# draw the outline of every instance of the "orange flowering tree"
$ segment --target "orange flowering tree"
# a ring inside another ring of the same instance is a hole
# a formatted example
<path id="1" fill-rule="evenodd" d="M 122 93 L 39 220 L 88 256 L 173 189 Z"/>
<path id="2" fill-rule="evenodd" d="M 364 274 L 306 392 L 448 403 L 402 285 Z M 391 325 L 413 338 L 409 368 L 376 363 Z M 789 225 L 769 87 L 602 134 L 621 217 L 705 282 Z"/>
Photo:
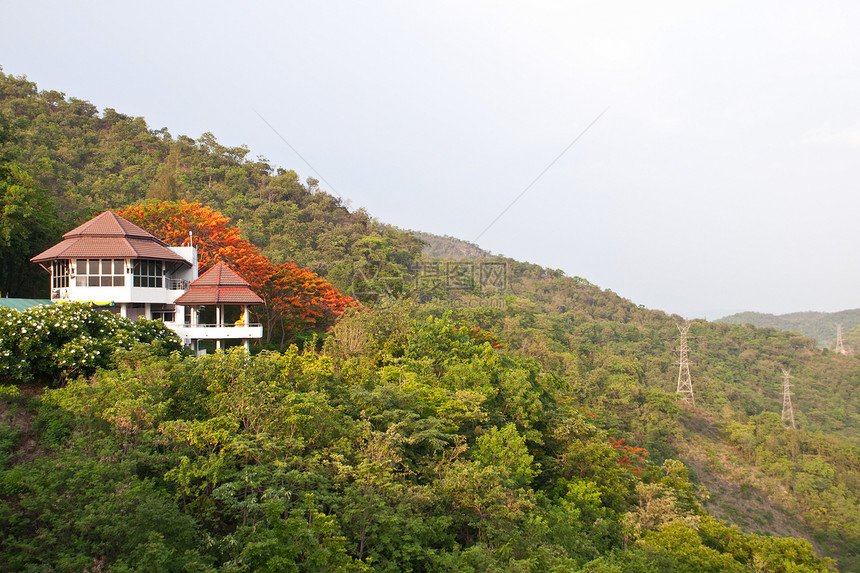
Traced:
<path id="1" fill-rule="evenodd" d="M 347 295 L 342 294 L 328 282 L 306 268 L 301 268 L 291 262 L 274 265 L 271 271 L 258 294 L 264 299 L 267 321 L 270 326 L 269 341 L 273 330 L 271 326 L 277 322 L 281 333 L 281 344 L 283 345 L 287 333 L 307 330 L 309 325 L 314 330 L 323 330 L 333 325 L 336 318 L 351 306 L 355 306 L 359 303 Z"/>
<path id="2" fill-rule="evenodd" d="M 644 468 L 635 462 L 643 462 L 648 455 L 646 448 L 624 445 L 626 438 L 621 438 L 617 440 L 611 436 L 608 441 L 612 447 L 619 451 L 620 455 L 617 460 L 619 464 L 630 469 L 637 477 L 641 477 L 641 474 Z"/>
<path id="3" fill-rule="evenodd" d="M 186 246 L 192 243 L 198 248 L 198 266 L 201 274 L 217 262 L 223 262 L 238 272 L 251 284 L 255 291 L 262 285 L 271 269 L 272 264 L 259 250 L 255 245 L 242 238 L 238 229 L 232 225 L 226 216 L 200 203 L 188 203 L 184 201 L 166 201 L 162 202 L 150 202 L 130 207 L 117 213 L 151 233 L 169 245 L 176 246 Z"/>
<path id="4" fill-rule="evenodd" d="M 275 331 L 279 331 L 281 344 L 296 333 L 309 330 L 322 331 L 330 327 L 346 308 L 358 304 L 355 300 L 341 293 L 331 284 L 306 268 L 301 268 L 293 263 L 274 264 L 249 241 L 242 238 L 238 229 L 222 214 L 200 203 L 188 203 L 183 201 L 140 203 L 117 213 L 171 245 L 188 245 L 191 240 L 197 248 L 200 274 L 218 262 L 223 262 L 241 275 L 264 301 L 264 306 L 253 310 L 266 325 L 267 342 L 271 342 Z"/>

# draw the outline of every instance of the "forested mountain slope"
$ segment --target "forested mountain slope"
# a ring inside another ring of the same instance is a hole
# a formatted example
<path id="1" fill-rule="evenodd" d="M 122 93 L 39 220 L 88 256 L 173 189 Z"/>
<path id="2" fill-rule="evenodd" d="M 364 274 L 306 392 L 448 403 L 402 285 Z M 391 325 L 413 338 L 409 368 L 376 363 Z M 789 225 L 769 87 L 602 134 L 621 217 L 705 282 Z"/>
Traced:
<path id="1" fill-rule="evenodd" d="M 860 325 L 860 309 L 851 309 L 832 313 L 816 312 L 799 312 L 780 315 L 752 312 L 744 312 L 720 318 L 715 322 L 722 322 L 740 325 L 748 324 L 762 328 L 774 328 L 780 330 L 793 331 L 816 340 L 819 347 L 833 349 L 837 335 L 837 325 L 841 324 L 843 328 L 843 342 L 848 331 Z M 852 343 L 855 338 L 852 334 Z"/>
<path id="2" fill-rule="evenodd" d="M 264 159 L 249 160 L 247 147 L 224 147 L 208 132 L 196 140 L 185 136 L 174 137 L 165 129 L 151 130 L 143 118 L 129 117 L 109 108 L 100 113 L 93 104 L 53 91 L 39 91 L 34 83 L 0 73 L 0 156 L 24 168 L 34 187 L 45 189 L 54 206 L 32 214 L 33 224 L 48 234 L 38 245 L 56 243 L 62 233 L 103 210 L 123 208 L 147 199 L 199 201 L 221 212 L 241 227 L 242 233 L 275 262 L 292 261 L 324 276 L 342 291 L 348 291 L 356 274 L 372 277 L 401 272 L 415 262 L 422 245 L 414 236 L 375 221 L 364 210 L 348 211 L 339 199 L 319 189 L 313 178 L 302 184 L 295 172 L 273 167 Z M 46 296 L 47 284 L 31 278 L 11 282 L 12 272 L 8 272 L 0 290 L 6 296 Z M 17 260 L 26 268 L 32 267 L 25 252 Z M 22 214 L 6 211 L 4 225 Z M 40 251 L 32 240 L 30 257 Z"/>
<path id="3" fill-rule="evenodd" d="M 860 392 L 860 359 L 818 350 L 813 339 L 772 329 L 696 321 L 690 328 L 695 407 L 677 400 L 677 317 L 639 306 L 578 277 L 470 249 L 449 249 L 439 240 L 435 257 L 422 257 L 419 239 L 353 210 L 293 172 L 248 159 L 249 149 L 222 147 L 210 133 L 195 140 L 148 128 L 144 121 L 52 92 L 41 92 L 27 80 L 0 75 L 0 151 L 18 187 L 44 204 L 27 215 L 34 221 L 60 221 L 23 244 L 33 251 L 101 208 L 122 208 L 148 199 L 200 201 L 224 213 L 272 260 L 296 260 L 374 308 L 343 320 L 326 339 L 322 354 L 265 355 L 252 364 L 252 375 L 238 376 L 236 357 L 210 358 L 203 362 L 136 351 L 96 378 L 47 393 L 50 408 L 25 394 L 6 405 L 3 496 L 8 500 L 26 491 L 35 506 L 6 505 L 0 512 L 31 511 L 18 525 L 16 547 L 25 552 L 52 495 L 92 477 L 143 497 L 150 513 L 153 555 L 185 555 L 189 564 L 261 563 L 263 553 L 298 535 L 306 545 L 289 558 L 384 570 L 423 570 L 508 568 L 604 571 L 699 570 L 790 570 L 780 562 L 814 563 L 798 547 L 721 528 L 697 508 L 699 504 L 750 533 L 805 536 L 847 571 L 860 569 Z M 796 429 L 785 429 L 782 420 L 782 368 L 791 368 Z M 101 527 L 97 515 L 87 514 L 88 492 L 79 489 L 67 509 Z M 4 273 L 2 291 L 26 295 L 35 283 Z M 0 242 L 6 268 L 22 268 L 19 246 Z M 138 388 L 152 414 L 137 417 L 135 398 L 124 388 Z M 152 377 L 134 377 L 132 368 L 152 363 Z M 204 530 L 210 546 L 196 546 L 188 535 Z M 676 457 L 693 469 L 691 484 L 673 461 Z M 254 414 L 242 414 L 241 399 L 256 398 Z M 120 460 L 114 469 L 99 464 L 104 456 Z M 37 469 L 47 477 L 42 481 L 22 476 Z M 154 520 L 160 507 L 172 522 Z M 148 536 L 143 525 L 128 535 Z"/>
<path id="4" fill-rule="evenodd" d="M 829 562 L 816 558 L 807 542 L 741 533 L 704 513 L 683 464 L 671 459 L 657 465 L 613 432 L 599 428 L 567 393 L 564 382 L 529 359 L 500 352 L 491 334 L 441 318 L 417 320 L 404 304 L 359 313 L 340 322 L 320 352 L 313 348 L 247 355 L 242 348 L 197 358 L 166 351 L 157 343 L 115 349 L 111 367 L 32 397 L 32 388 L 0 385 L 0 569 L 166 571 L 637 571 L 826 571 Z M 94 309 L 63 305 L 38 312 L 51 323 L 69 311 L 93 318 Z M 0 328 L 30 323 L 30 316 L 0 316 Z"/>
<path id="5" fill-rule="evenodd" d="M 695 321 L 691 326 L 691 367 L 697 407 L 679 402 L 674 396 L 678 375 L 678 318 L 643 308 L 583 280 L 532 265 L 510 261 L 511 291 L 505 309 L 458 305 L 454 316 L 475 322 L 497 334 L 502 341 L 560 375 L 570 386 L 571 393 L 599 415 L 600 424 L 632 438 L 635 444 L 646 447 L 655 459 L 678 456 L 692 466 L 712 493 L 706 507 L 752 531 L 808 536 L 842 557 L 849 571 L 855 568 L 860 539 L 858 493 L 860 489 L 860 399 L 860 361 L 852 356 L 841 356 L 817 349 L 814 340 L 783 331 Z M 784 429 L 782 422 L 782 368 L 791 369 L 794 413 L 798 429 Z"/>

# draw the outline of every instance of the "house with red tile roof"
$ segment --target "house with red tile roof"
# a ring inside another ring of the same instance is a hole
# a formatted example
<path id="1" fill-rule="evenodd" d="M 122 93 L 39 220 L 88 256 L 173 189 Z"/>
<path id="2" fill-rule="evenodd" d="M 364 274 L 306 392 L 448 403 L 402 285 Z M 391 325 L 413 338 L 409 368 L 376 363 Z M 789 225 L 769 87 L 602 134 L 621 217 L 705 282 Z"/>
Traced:
<path id="1" fill-rule="evenodd" d="M 222 262 L 218 262 L 190 284 L 187 291 L 176 300 L 175 304 L 191 310 L 187 313 L 190 318 L 189 324 L 178 325 L 174 329 L 184 339 L 197 341 L 198 346 L 200 340 L 216 339 L 216 348 L 221 348 L 225 341 L 240 339 L 248 350 L 250 339 L 262 337 L 262 325 L 251 325 L 249 310 L 250 306 L 263 304 L 262 299 L 251 290 L 249 284 L 244 279 Z M 204 316 L 206 308 L 211 308 L 215 319 L 211 322 L 200 324 L 199 317 Z M 230 314 L 231 309 L 239 309 L 238 313 Z"/>
<path id="2" fill-rule="evenodd" d="M 193 246 L 173 247 L 115 213 L 106 211 L 63 235 L 63 241 L 31 259 L 51 273 L 51 300 L 55 302 L 89 302 L 99 305 L 130 319 L 161 319 L 181 337 L 186 344 L 198 349 L 201 340 L 214 340 L 217 348 L 222 348 L 232 341 L 242 341 L 247 349 L 250 339 L 262 338 L 262 326 L 250 324 L 248 307 L 263 302 L 241 277 L 221 262 L 198 278 L 197 251 Z"/>

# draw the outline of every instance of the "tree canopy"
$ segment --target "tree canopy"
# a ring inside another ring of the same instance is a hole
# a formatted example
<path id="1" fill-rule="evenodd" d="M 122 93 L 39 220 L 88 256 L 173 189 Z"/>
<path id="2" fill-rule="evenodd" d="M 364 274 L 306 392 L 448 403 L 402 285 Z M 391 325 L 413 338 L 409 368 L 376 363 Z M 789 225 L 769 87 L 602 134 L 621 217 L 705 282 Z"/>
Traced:
<path id="1" fill-rule="evenodd" d="M 36 410 L 24 422 L 0 426 L 0 448 L 0 553 L 7 568 L 146 570 L 399 571 L 605 571 L 619 570 L 664 571 L 827 571 L 830 562 L 816 557 L 807 541 L 747 535 L 707 516 L 681 462 L 670 460 L 654 465 L 643 452 L 598 427 L 564 394 L 562 382 L 529 359 L 508 355 L 468 327 L 444 317 L 410 322 L 407 306 L 381 311 L 364 311 L 345 319 L 320 353 L 310 348 L 248 355 L 240 348 L 196 358 L 141 343 L 114 353 L 112 365 L 35 398 L 6 398 L 4 409 L 19 405 Z M 15 431 L 35 436 L 43 455 L 27 457 L 16 444 Z M 351 328 L 370 333 L 361 351 L 340 344 Z"/>

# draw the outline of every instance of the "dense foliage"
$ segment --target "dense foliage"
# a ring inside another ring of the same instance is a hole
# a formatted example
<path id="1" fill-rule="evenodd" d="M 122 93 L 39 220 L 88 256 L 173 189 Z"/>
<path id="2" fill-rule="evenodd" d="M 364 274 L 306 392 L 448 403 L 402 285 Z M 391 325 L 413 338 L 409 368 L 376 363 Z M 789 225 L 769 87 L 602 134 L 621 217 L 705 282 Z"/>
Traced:
<path id="1" fill-rule="evenodd" d="M 55 203 L 44 190 L 39 188 L 28 172 L 16 161 L 10 149 L 16 140 L 7 118 L 0 111 L 0 295 L 8 296 L 12 294 L 28 298 L 37 296 L 43 289 L 38 288 L 43 271 L 30 263 L 29 259 L 53 244 L 60 234 L 61 222 Z"/>
<path id="2" fill-rule="evenodd" d="M 35 383 L 49 385 L 57 385 L 68 379 L 91 374 L 99 367 L 107 366 L 118 349 L 127 349 L 138 343 L 157 342 L 161 353 L 168 353 L 182 349 L 181 340 L 160 321 L 131 321 L 111 312 L 97 310 L 88 304 L 75 303 L 39 306 L 22 311 L 0 307 L 0 382 Z"/>
<path id="3" fill-rule="evenodd" d="M 411 324 L 408 313 L 396 308 L 385 312 L 364 311 L 339 324 L 322 353 L 296 350 L 248 356 L 241 348 L 197 358 L 162 354 L 143 344 L 115 354 L 113 366 L 28 402 L 20 398 L 7 401 L 6 412 L 30 407 L 28 431 L 36 434 L 43 455 L 34 457 L 7 445 L 12 461 L 0 475 L 0 559 L 7 570 L 40 569 L 291 571 L 826 571 L 828 563 L 815 557 L 808 542 L 744 534 L 711 518 L 701 509 L 684 465 L 672 459 L 653 465 L 644 452 L 592 424 L 553 374 L 542 371 L 533 360 L 506 355 L 473 329 L 439 317 Z M 352 343 L 364 333 L 360 347 Z"/>
<path id="4" fill-rule="evenodd" d="M 481 306 L 481 299 L 441 300 L 422 306 L 418 315 L 433 315 L 453 307 L 454 316 L 490 330 L 512 351 L 532 358 L 567 383 L 570 392 L 597 415 L 597 424 L 625 436 L 635 445 L 646 447 L 655 461 L 677 456 L 696 470 L 697 477 L 711 492 L 705 508 L 752 531 L 808 537 L 829 554 L 838 556 L 845 571 L 860 568 L 860 435 L 856 432 L 860 424 L 860 360 L 816 349 L 814 341 L 794 333 L 701 321 L 692 322 L 690 343 L 696 407 L 692 409 L 674 397 L 678 372 L 678 318 L 641 308 L 607 290 L 600 290 L 583 279 L 566 277 L 560 272 L 508 260 L 510 289 L 503 306 Z M 783 368 L 791 368 L 794 413 L 799 429 L 786 431 L 781 421 Z"/>

